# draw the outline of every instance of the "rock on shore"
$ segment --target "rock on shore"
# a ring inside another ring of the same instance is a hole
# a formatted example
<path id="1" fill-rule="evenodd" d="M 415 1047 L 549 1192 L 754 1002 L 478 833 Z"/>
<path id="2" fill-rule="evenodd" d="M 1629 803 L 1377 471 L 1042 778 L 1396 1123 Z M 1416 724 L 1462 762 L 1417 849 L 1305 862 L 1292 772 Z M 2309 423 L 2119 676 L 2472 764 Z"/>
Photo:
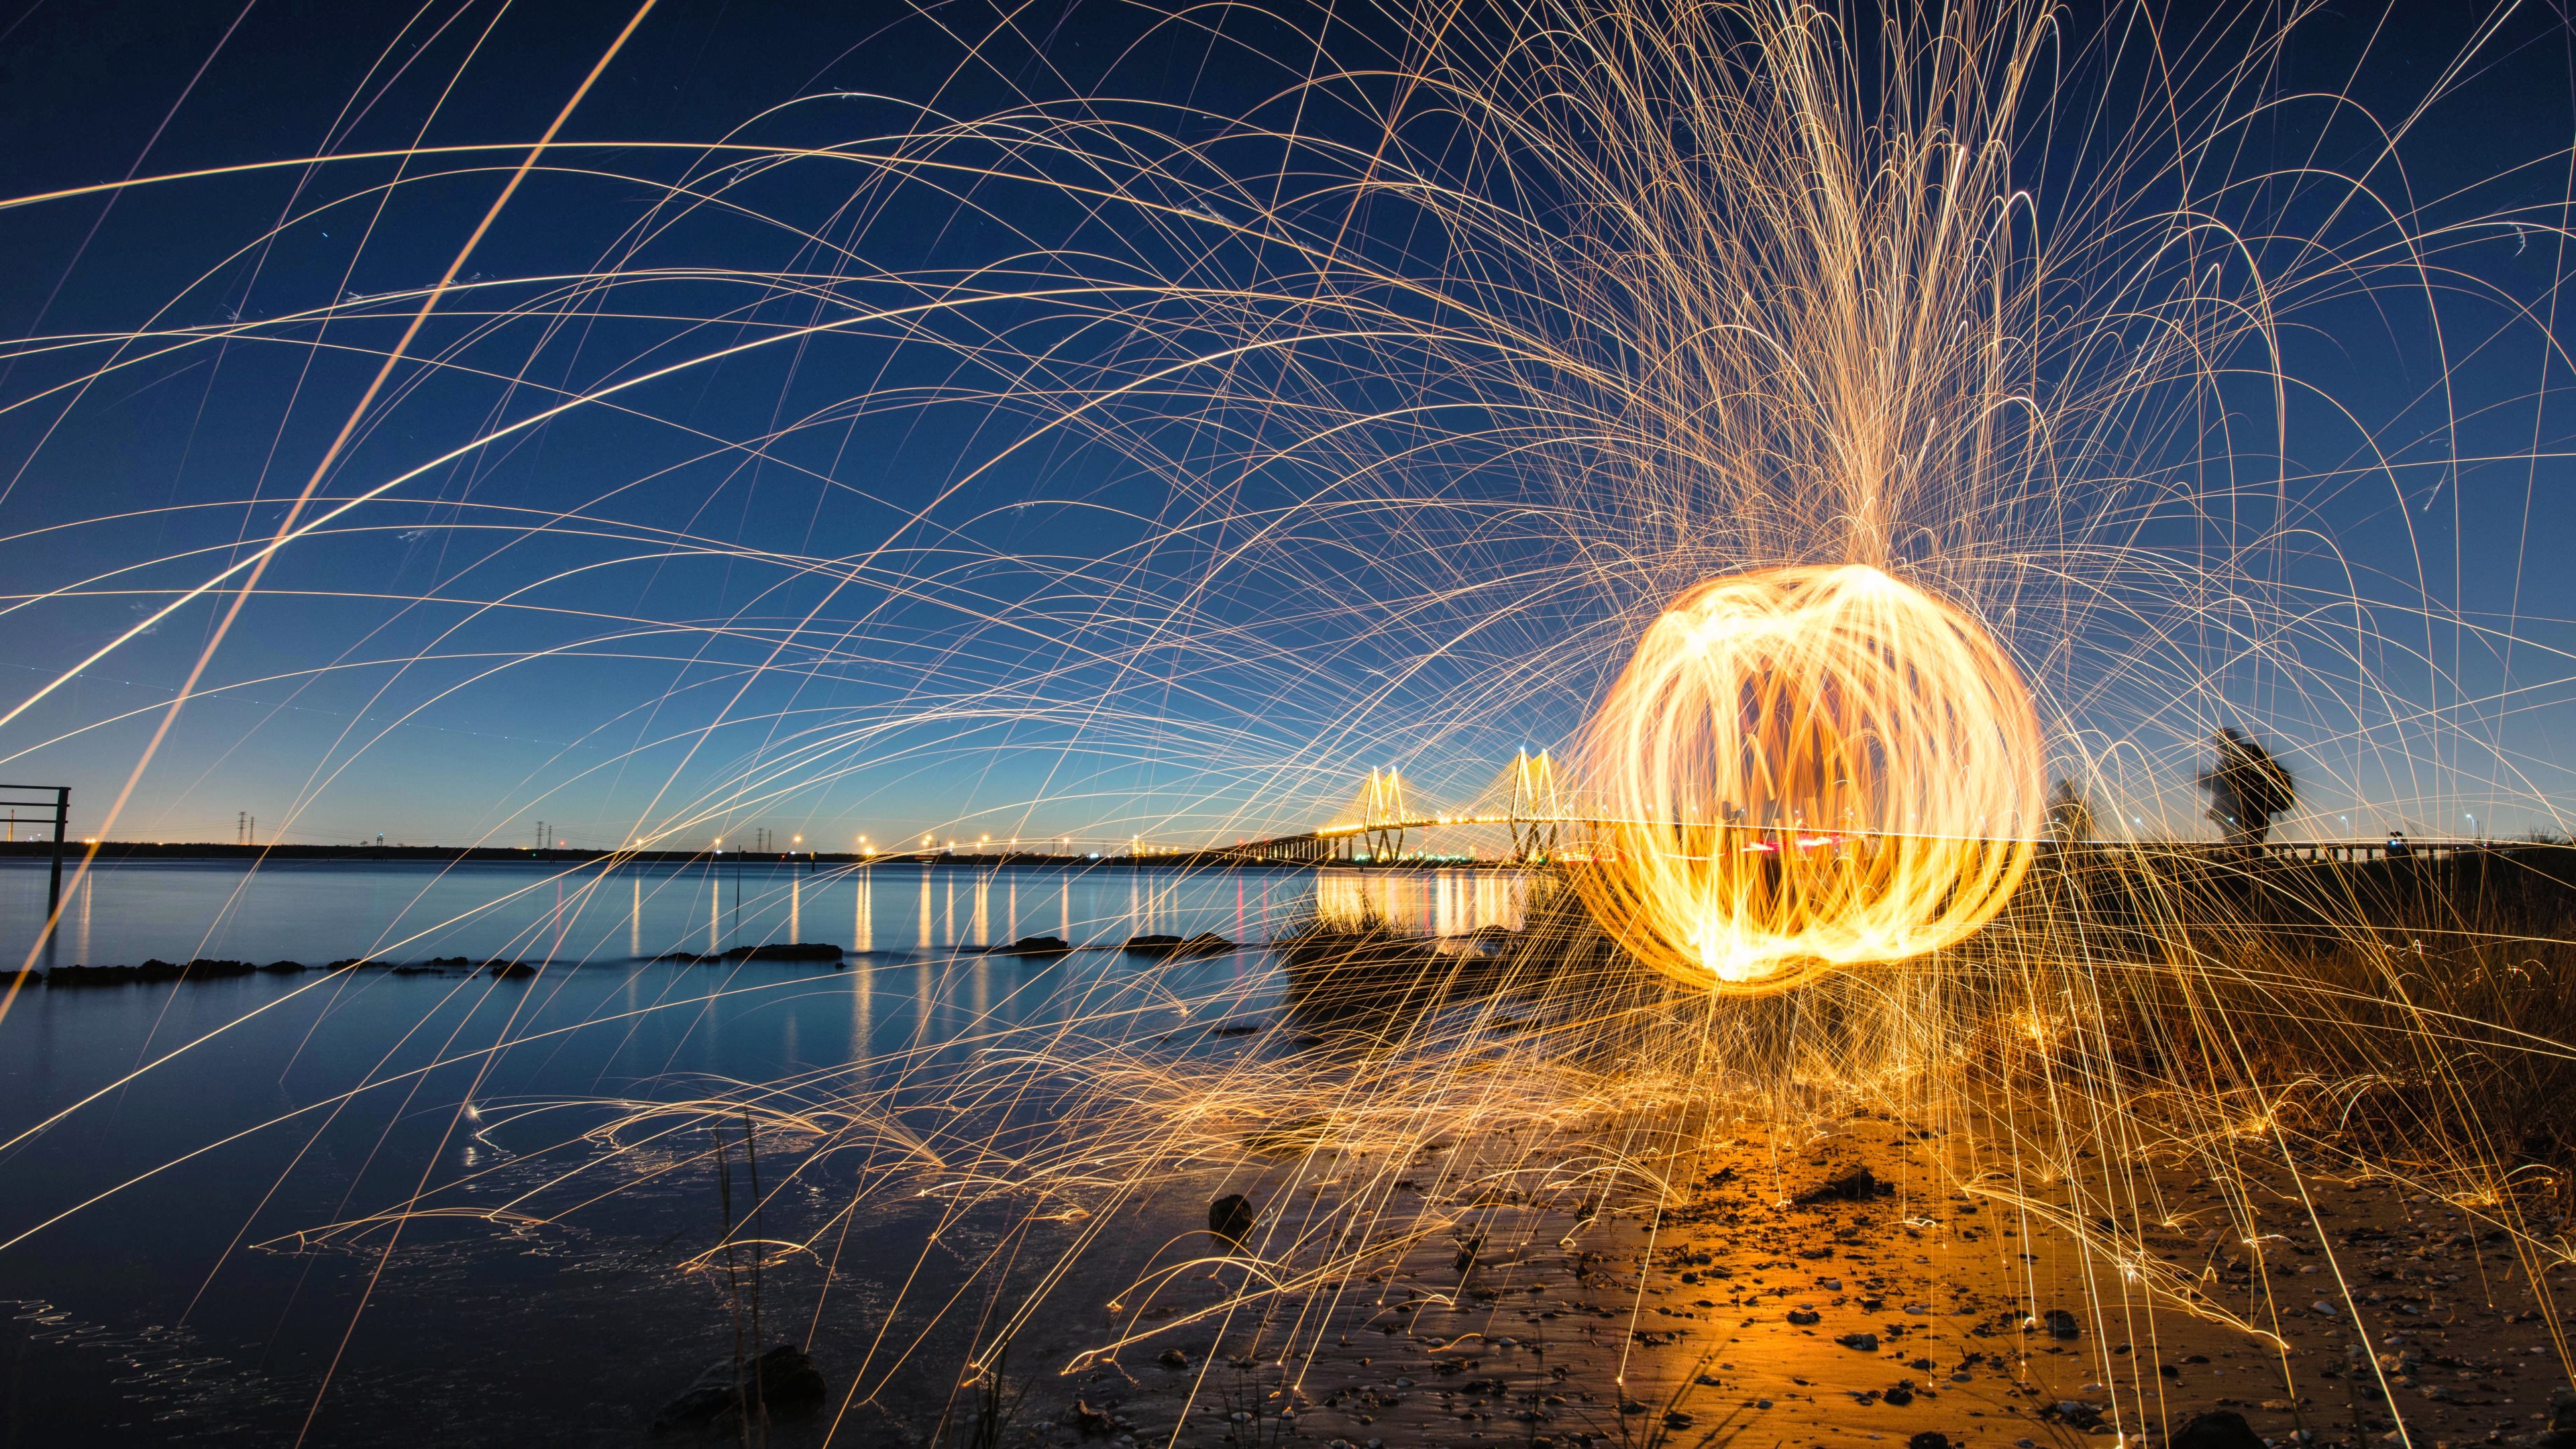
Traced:
<path id="1" fill-rule="evenodd" d="M 790 1344 L 781 1343 L 746 1365 L 723 1359 L 709 1365 L 683 1393 L 662 1407 L 653 1421 L 652 1430 L 658 1434 L 684 1430 L 709 1430 L 740 1422 L 749 1407 L 773 1421 L 806 1418 L 822 1407 L 828 1393 L 826 1382 L 807 1354 Z"/>

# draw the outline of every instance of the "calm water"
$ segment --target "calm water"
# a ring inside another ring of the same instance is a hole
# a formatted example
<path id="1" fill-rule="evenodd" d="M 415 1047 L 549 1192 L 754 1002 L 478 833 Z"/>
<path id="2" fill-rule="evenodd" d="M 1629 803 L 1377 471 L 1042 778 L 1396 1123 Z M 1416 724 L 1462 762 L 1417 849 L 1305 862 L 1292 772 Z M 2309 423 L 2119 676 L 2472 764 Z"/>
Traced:
<path id="1" fill-rule="evenodd" d="M 584 964 L 620 963 L 677 950 L 712 952 L 763 941 L 830 942 L 856 953 L 936 953 L 1051 934 L 1080 945 L 1114 945 L 1135 934 L 1216 932 L 1238 942 L 1261 943 L 1307 909 L 1348 916 L 1368 905 L 1420 932 L 1459 935 L 1485 924 L 1517 924 L 1516 882 L 1497 872 L 1181 872 L 891 867 L 815 869 L 733 865 L 562 870 L 522 863 L 408 864 L 277 862 L 258 867 L 226 861 L 102 865 L 74 890 L 47 961 L 98 964 L 207 958 L 320 962 L 361 956 L 407 962 L 454 955 Z M 42 923 L 47 871 L 42 861 L 0 861 L 0 944 L 23 960 Z"/>
<path id="2" fill-rule="evenodd" d="M 6 1442 L 286 1442 L 311 1419 L 310 1443 L 634 1443 L 654 1408 L 730 1345 L 732 1296 L 687 1263 L 720 1235 L 705 1129 L 628 1128 L 614 1164 L 598 1168 L 611 1124 L 638 1105 L 748 1096 L 781 1110 L 817 1110 L 864 1099 L 920 1134 L 960 1130 L 932 1087 L 997 1043 L 1073 1043 L 1097 1020 L 1123 1042 L 1276 1004 L 1276 968 L 1260 944 L 1309 912 L 1376 912 L 1435 934 L 1517 923 L 1517 883 L 1499 873 L 1153 872 L 884 868 L 854 872 L 685 868 L 560 874 L 534 865 L 223 864 L 113 866 L 95 873 L 72 900 L 50 961 L 510 958 L 546 963 L 535 980 L 379 969 L 21 993 L 0 1025 L 0 1176 L 0 1301 L 15 1321 L 0 1347 Z M 967 1349 L 956 1313 L 934 1314 L 1019 1218 L 1019 1208 L 963 1211 L 891 1186 L 868 1152 L 797 1154 L 792 1142 L 769 1149 L 771 1235 L 832 1244 L 772 1266 L 765 1337 L 809 1341 L 838 1392 L 857 1374 L 882 1391 L 842 1424 L 841 1441 L 871 1443 L 933 1411 Z M 828 941 L 854 952 L 846 969 L 777 963 L 698 967 L 651 958 L 768 941 Z M 43 915 L 42 865 L 0 863 L 0 941 L 22 958 Z M 1205 931 L 1246 944 L 1227 955 L 1161 965 L 1113 949 L 1132 934 Z M 1094 947 L 1048 963 L 987 956 L 966 948 L 1046 933 Z M 1205 1204 L 1183 1192 L 1146 1213 L 1137 1245 L 1169 1241 Z M 1043 1130 L 1043 1107 L 1014 1102 L 971 1131 Z"/>

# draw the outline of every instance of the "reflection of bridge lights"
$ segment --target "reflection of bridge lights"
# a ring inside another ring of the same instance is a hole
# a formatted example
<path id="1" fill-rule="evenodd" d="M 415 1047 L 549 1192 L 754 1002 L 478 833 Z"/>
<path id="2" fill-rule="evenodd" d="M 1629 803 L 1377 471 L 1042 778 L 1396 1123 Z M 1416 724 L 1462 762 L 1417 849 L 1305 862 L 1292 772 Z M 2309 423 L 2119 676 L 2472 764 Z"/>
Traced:
<path id="1" fill-rule="evenodd" d="M 1871 567 L 1786 568 L 1708 581 L 1687 593 L 1653 624 L 1587 729 L 1582 778 L 1603 817 L 1576 881 L 1603 926 L 1641 959 L 1689 983 L 1736 991 L 1775 991 L 1841 966 L 1901 959 L 1957 940 L 1993 916 L 2028 866 L 2035 847 L 2020 826 L 2039 817 L 2038 730 L 2028 694 L 2011 662 L 1968 616 Z M 1841 834 L 1807 834 L 1802 821 L 1847 821 Z"/>

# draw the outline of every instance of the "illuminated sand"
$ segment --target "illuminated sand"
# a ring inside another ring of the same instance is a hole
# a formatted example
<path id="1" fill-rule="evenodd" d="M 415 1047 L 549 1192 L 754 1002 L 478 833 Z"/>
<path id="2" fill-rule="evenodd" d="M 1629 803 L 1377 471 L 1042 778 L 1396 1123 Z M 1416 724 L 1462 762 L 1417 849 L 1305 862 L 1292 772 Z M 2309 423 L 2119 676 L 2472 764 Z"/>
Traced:
<path id="1" fill-rule="evenodd" d="M 2013 664 L 1972 618 L 1871 566 L 1783 568 L 1711 580 L 1688 591 L 1648 627 L 1630 663 L 1592 715 L 1577 768 L 1597 826 L 1572 877 L 1609 936 L 1638 959 L 1694 987 L 1730 991 L 1780 991 L 1831 969 L 1899 960 L 1953 943 L 1995 915 L 2028 869 L 2040 820 L 2039 731 L 2031 700 Z"/>
<path id="2" fill-rule="evenodd" d="M 2220 1232 L 2217 1197 L 2169 1167 L 2154 1173 L 2180 1213 L 2156 1249 L 2204 1274 L 2208 1294 L 2277 1324 L 2277 1339 L 2248 1334 L 2131 1294 L 2069 1238 L 1999 1204 L 1934 1185 L 1960 1158 L 1944 1139 L 1868 1113 L 1775 1141 L 1762 1128 L 1707 1154 L 1704 1178 L 1661 1213 L 1532 1203 L 1449 1203 L 1454 1224 L 1340 1291 L 1176 1328 L 1068 1382 L 1036 1382 L 1019 1434 L 1041 1443 L 1082 1437 L 1075 1400 L 1113 1416 L 1109 1429 L 1142 1444 L 1517 1442 L 1551 1443 L 1901 1442 L 1928 1429 L 1970 1446 L 2117 1435 L 2152 1443 L 2205 1409 L 2233 1409 L 2280 1443 L 2303 1429 L 2321 1443 L 2377 1442 L 2403 1419 L 2417 1442 L 2528 1437 L 2544 1427 L 2556 1374 L 2551 1334 L 2507 1254 L 2477 1240 L 2443 1204 L 2400 1202 L 2385 1184 L 2310 1184 L 2328 1233 L 2301 1232 L 2298 1200 L 2256 1185 L 2273 1239 L 2258 1272 L 2246 1245 Z M 1227 1303 L 1246 1274 L 1219 1266 L 1173 1282 L 1156 1311 L 1181 1315 Z M 2320 1310 L 2337 1262 L 2360 1282 L 2376 1373 L 2345 1318 Z M 1886 1195 L 1803 1204 L 1794 1200 L 1866 1167 L 1884 1182 Z M 1281 1359 L 1280 1343 L 1328 1318 L 1321 1346 Z M 1459 1272 L 1459 1239 L 1482 1235 L 1476 1262 Z M 1116 1332 L 1118 1316 L 1093 1306 L 1097 1332 Z M 1181 1348 L 1187 1368 L 1157 1362 L 1166 1345 Z M 1179 1211 L 1147 1215 L 1182 1232 Z"/>

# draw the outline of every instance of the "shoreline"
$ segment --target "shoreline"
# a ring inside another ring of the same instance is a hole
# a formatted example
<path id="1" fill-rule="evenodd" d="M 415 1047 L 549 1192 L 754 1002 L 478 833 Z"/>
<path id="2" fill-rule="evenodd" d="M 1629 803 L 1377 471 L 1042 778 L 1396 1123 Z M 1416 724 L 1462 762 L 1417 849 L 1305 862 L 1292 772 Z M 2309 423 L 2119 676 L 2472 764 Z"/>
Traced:
<path id="1" fill-rule="evenodd" d="M 2466 1214 L 2384 1182 L 2345 1182 L 2301 1169 L 2309 1206 L 2258 1174 L 2241 1184 L 2262 1201 L 2268 1253 L 2231 1240 L 2215 1189 L 2164 1163 L 2125 1169 L 2173 1196 L 2174 1223 L 2147 1230 L 2157 1256 L 2192 1262 L 2192 1277 L 2256 1328 L 2120 1282 L 2114 1254 L 1996 1196 L 1961 1190 L 1962 1142 L 1870 1110 L 1821 1135 L 1757 1127 L 1708 1149 L 1672 1202 L 1600 1209 L 1462 1193 L 1452 1205 L 1424 1208 L 1432 1228 L 1341 1284 L 1242 1297 L 1263 1244 L 1174 1244 L 1210 1254 L 1147 1309 L 1175 1326 L 1136 1324 L 1134 1303 L 1066 1310 L 1057 1340 L 1132 1341 L 1025 1382 L 1035 1400 L 1011 1428 L 1018 1444 L 1064 1446 L 1106 1430 L 1119 1446 L 1268 1443 L 1287 1437 L 1346 1446 L 1486 1443 L 1573 1446 L 1891 1442 L 2010 1449 L 2102 1436 L 2115 1445 L 2163 1445 L 2203 1412 L 2239 1413 L 2265 1445 L 2546 1444 L 2566 1375 L 2549 1300 L 2497 1246 L 2464 1231 Z M 2356 1282 L 2349 1300 L 2330 1288 L 2339 1270 Z"/>

